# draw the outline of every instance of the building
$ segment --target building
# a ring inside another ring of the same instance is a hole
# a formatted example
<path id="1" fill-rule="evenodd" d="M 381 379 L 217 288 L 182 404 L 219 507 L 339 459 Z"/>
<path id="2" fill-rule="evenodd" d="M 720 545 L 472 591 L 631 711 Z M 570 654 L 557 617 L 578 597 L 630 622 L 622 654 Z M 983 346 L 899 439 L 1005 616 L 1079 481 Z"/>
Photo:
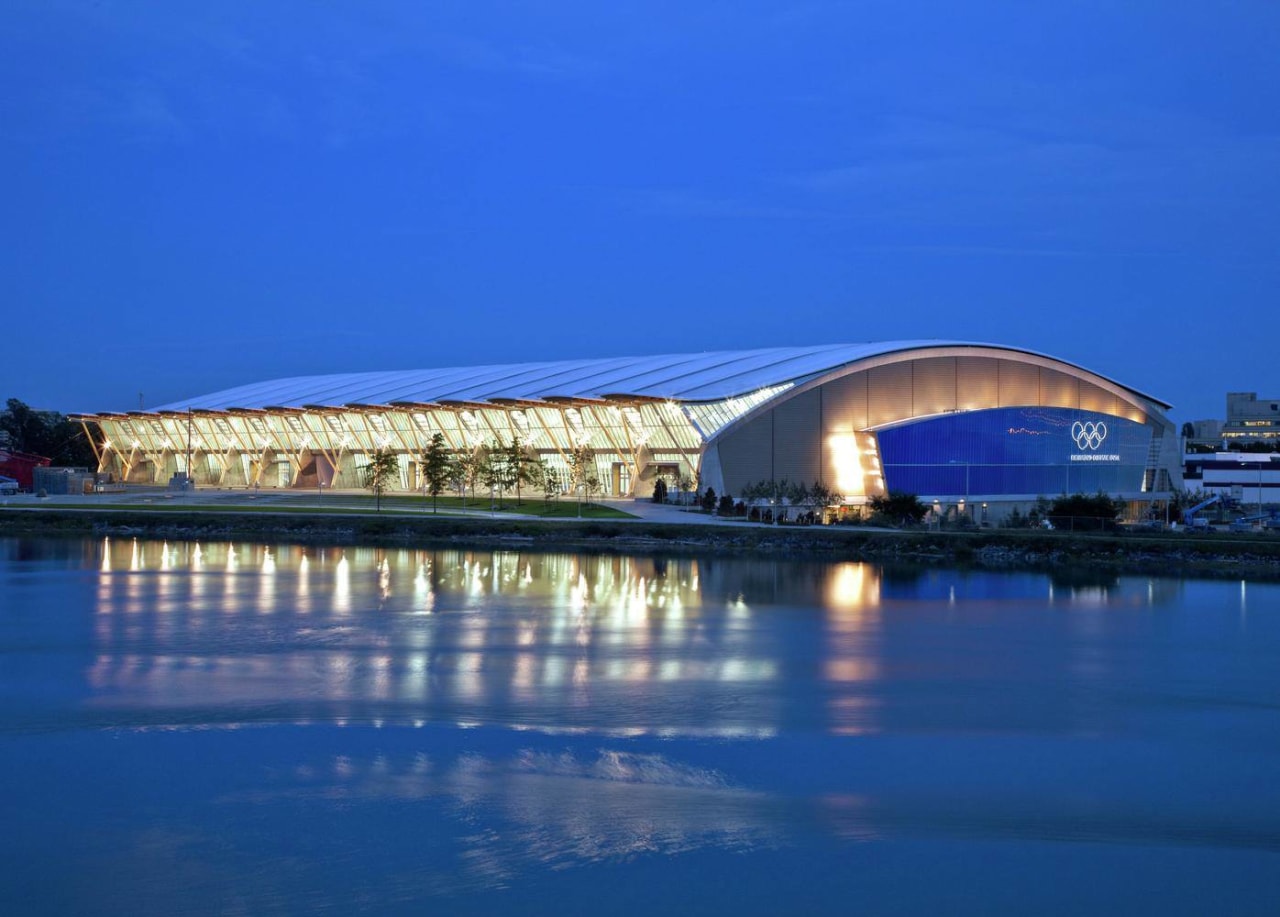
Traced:
<path id="1" fill-rule="evenodd" d="M 1223 421 L 1216 419 L 1203 419 L 1186 422 L 1183 426 L 1183 432 L 1190 434 L 1185 437 L 1185 445 L 1190 452 L 1198 446 L 1205 451 L 1215 451 L 1222 446 L 1222 435 Z"/>
<path id="2" fill-rule="evenodd" d="M 125 481 L 163 483 L 188 468 L 197 485 L 297 488 L 358 487 L 372 452 L 390 449 L 398 456 L 400 490 L 421 488 L 423 454 L 436 432 L 453 452 L 472 452 L 516 438 L 549 464 L 567 473 L 574 450 L 585 449 L 606 495 L 647 497 L 658 479 L 697 479 L 699 488 L 738 495 L 746 485 L 763 480 L 822 481 L 856 504 L 892 488 L 951 505 L 1014 504 L 1063 493 L 1103 491 L 1123 500 L 1155 500 L 1181 484 L 1181 453 L 1166 403 L 1071 363 L 1039 353 L 996 345 L 941 341 L 892 342 L 300 377 L 251 384 L 144 411 L 77 415 L 100 426 L 99 469 Z"/>
<path id="3" fill-rule="evenodd" d="M 51 465 L 51 459 L 46 457 L 12 450 L 4 446 L 0 446 L 0 475 L 18 480 L 18 485 L 22 490 L 30 492 L 36 489 L 34 483 L 34 476 L 36 469 Z"/>
<path id="4" fill-rule="evenodd" d="M 1280 447 L 1280 399 L 1259 399 L 1254 392 L 1227 393 L 1227 419 L 1221 430 L 1222 441 L 1227 445 L 1235 443 L 1265 443 Z"/>
<path id="5" fill-rule="evenodd" d="M 1192 454 L 1186 456 L 1185 483 L 1188 489 L 1203 491 L 1205 495 L 1218 495 L 1244 511 L 1254 507 L 1260 514 L 1264 506 L 1280 504 L 1280 454 L 1267 453 L 1219 452 L 1214 454 Z"/>

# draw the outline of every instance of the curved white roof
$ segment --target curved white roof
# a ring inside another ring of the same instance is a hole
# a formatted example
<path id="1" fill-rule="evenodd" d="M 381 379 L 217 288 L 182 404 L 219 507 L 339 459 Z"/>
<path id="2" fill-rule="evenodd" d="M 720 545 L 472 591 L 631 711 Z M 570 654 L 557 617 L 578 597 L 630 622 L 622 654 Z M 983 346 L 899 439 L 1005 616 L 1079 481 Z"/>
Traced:
<path id="1" fill-rule="evenodd" d="M 600 398 L 604 396 L 631 396 L 691 402 L 715 401 L 790 382 L 800 382 L 857 361 L 903 351 L 949 347 L 980 347 L 1032 354 L 1015 348 L 956 341 L 919 340 L 599 359 L 294 377 L 250 384 L 158 407 L 157 411 L 249 409 L 404 402 L 483 401 L 510 399 L 537 401 L 549 398 Z"/>

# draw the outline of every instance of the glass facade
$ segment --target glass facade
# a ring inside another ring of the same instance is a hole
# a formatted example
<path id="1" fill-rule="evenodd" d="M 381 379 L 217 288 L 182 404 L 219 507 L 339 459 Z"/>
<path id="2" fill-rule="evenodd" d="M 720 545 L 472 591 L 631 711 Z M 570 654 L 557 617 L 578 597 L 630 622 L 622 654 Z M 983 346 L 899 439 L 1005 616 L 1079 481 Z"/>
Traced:
<path id="1" fill-rule="evenodd" d="M 1141 492 L 1153 435 L 1149 426 L 1116 416 L 1069 408 L 1016 407 L 954 413 L 885 428 L 876 432 L 887 489 L 929 496 L 995 496 Z"/>

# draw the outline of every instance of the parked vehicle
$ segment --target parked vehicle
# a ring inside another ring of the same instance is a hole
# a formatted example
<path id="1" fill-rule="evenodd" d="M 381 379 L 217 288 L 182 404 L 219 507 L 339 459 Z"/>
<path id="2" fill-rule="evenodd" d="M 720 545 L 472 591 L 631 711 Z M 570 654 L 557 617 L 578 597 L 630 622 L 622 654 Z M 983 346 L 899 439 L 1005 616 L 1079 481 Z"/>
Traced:
<path id="1" fill-rule="evenodd" d="M 16 479 L 6 476 L 0 475 L 0 494 L 5 495 L 14 495 L 18 493 L 20 489 L 20 484 Z"/>

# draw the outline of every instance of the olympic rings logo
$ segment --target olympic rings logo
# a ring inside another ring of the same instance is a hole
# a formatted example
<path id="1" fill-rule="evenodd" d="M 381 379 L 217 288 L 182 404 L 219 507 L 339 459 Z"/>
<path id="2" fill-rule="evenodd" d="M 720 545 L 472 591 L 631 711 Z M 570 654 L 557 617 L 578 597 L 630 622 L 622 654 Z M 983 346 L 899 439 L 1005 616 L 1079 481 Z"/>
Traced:
<path id="1" fill-rule="evenodd" d="M 1105 423 L 1101 422 L 1076 422 L 1072 425 L 1072 436 L 1079 450 L 1096 450 L 1106 438 L 1108 432 Z"/>

